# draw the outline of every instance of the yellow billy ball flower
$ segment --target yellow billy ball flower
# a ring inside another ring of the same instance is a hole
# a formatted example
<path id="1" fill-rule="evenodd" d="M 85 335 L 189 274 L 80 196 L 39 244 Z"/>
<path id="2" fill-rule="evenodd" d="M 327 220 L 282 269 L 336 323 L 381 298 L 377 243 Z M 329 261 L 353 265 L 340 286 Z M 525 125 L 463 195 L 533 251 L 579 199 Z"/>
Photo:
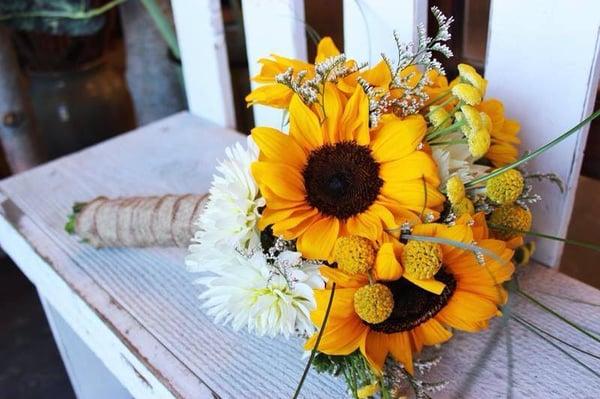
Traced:
<path id="1" fill-rule="evenodd" d="M 453 203 L 451 208 L 456 217 L 458 218 L 465 214 L 474 215 L 475 211 L 474 205 L 470 199 L 466 197 L 465 197 L 456 203 L 454 205 Z"/>
<path id="2" fill-rule="evenodd" d="M 463 105 L 461 108 L 462 113 L 466 122 L 466 124 L 461 127 L 461 129 L 467 138 L 479 130 L 483 127 L 482 120 L 480 112 L 473 107 L 469 105 Z"/>
<path id="3" fill-rule="evenodd" d="M 393 294 L 387 286 L 376 282 L 375 284 L 364 286 L 358 289 L 354 294 L 354 308 L 357 314 L 360 318 L 368 323 L 375 324 L 383 322 L 391 315 L 394 305 Z"/>
<path id="4" fill-rule="evenodd" d="M 481 128 L 468 137 L 468 143 L 469 151 L 475 159 L 479 159 L 486 154 L 491 144 L 491 139 L 489 131 L 485 128 Z"/>
<path id="5" fill-rule="evenodd" d="M 442 251 L 440 245 L 436 243 L 419 241 L 413 240 L 409 240 L 407 244 L 404 246 L 401 258 L 405 273 L 410 276 L 419 279 L 431 279 L 440 270 L 442 263 Z"/>
<path id="6" fill-rule="evenodd" d="M 365 238 L 357 236 L 351 236 L 349 237 L 339 237 L 336 241 L 334 248 L 334 259 L 337 263 L 339 269 L 350 274 L 356 274 L 367 273 L 372 267 L 374 263 L 376 255 L 375 249 L 371 241 Z"/>
<path id="7" fill-rule="evenodd" d="M 459 64 L 458 66 L 459 76 L 464 80 L 479 90 L 482 96 L 486 94 L 485 93 L 487 88 L 487 81 L 477 72 L 475 68 L 467 64 Z"/>
<path id="8" fill-rule="evenodd" d="M 459 83 L 452 87 L 451 91 L 453 95 L 461 101 L 469 105 L 477 105 L 481 103 L 482 97 L 481 92 L 475 87 L 469 84 L 465 83 Z"/>
<path id="9" fill-rule="evenodd" d="M 464 185 L 459 176 L 455 175 L 448 179 L 446 186 L 446 190 L 447 196 L 451 204 L 455 204 L 464 198 L 466 194 Z"/>
<path id="10" fill-rule="evenodd" d="M 511 169 L 486 181 L 486 194 L 489 199 L 496 203 L 501 205 L 515 202 L 523 192 L 524 186 L 524 179 L 521 173 L 515 169 Z"/>
<path id="11" fill-rule="evenodd" d="M 429 119 L 434 127 L 446 127 L 450 125 L 451 121 L 450 115 L 444 107 L 440 106 L 431 106 L 430 109 Z"/>
<path id="12" fill-rule="evenodd" d="M 509 204 L 496 208 L 491 214 L 489 220 L 494 237 L 507 241 L 521 234 L 513 230 L 524 231 L 530 231 L 532 220 L 532 216 L 530 211 L 516 204 Z"/>

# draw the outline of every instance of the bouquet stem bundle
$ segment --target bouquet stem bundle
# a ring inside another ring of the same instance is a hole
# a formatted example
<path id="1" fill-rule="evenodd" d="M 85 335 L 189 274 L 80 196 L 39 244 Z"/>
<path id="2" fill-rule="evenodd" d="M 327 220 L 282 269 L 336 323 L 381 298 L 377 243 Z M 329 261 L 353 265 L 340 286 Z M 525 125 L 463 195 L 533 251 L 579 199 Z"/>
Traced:
<path id="1" fill-rule="evenodd" d="M 203 211 L 208 195 L 169 195 L 145 197 L 131 197 L 112 199 L 104 197 L 98 197 L 89 202 L 75 204 L 72 214 L 66 226 L 67 231 L 78 236 L 86 242 L 96 247 L 149 247 L 154 246 L 169 247 L 173 246 L 184 247 L 188 246 L 195 230 L 193 225 Z"/>

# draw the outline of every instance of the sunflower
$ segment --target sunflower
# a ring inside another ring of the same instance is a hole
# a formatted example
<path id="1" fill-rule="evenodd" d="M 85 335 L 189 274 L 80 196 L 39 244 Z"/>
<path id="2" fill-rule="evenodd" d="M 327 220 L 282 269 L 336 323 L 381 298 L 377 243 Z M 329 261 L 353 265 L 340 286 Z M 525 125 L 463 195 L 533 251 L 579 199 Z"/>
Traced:
<path id="1" fill-rule="evenodd" d="M 306 71 L 306 80 L 311 79 L 315 74 L 315 65 L 304 61 L 288 58 L 273 54 L 271 59 L 267 58 L 260 59 L 261 68 L 259 74 L 252 79 L 261 85 L 248 94 L 245 99 L 249 105 L 260 104 L 270 106 L 277 108 L 287 108 L 294 93 L 291 87 L 276 81 L 277 76 L 284 73 L 291 67 L 294 77 L 301 71 Z M 323 62 L 326 58 L 339 55 L 339 51 L 330 37 L 324 37 L 319 43 L 317 47 L 317 54 L 314 63 Z"/>
<path id="2" fill-rule="evenodd" d="M 511 163 L 517 160 L 518 154 L 518 145 L 522 142 L 518 136 L 520 129 L 520 124 L 515 120 L 505 118 L 503 103 L 495 99 L 490 99 L 481 102 L 476 108 L 489 116 L 492 125 L 491 136 L 491 145 L 485 156 L 496 167 L 500 167 Z"/>
<path id="3" fill-rule="evenodd" d="M 335 268 L 323 266 L 320 273 L 328 280 L 327 288 L 315 291 L 317 307 L 311 315 L 314 324 L 321 327 L 330 297 L 332 283 L 337 283 L 329 317 L 318 348 L 320 352 L 331 355 L 348 355 L 359 349 L 376 372 L 380 372 L 388 355 L 403 364 L 409 372 L 413 372 L 413 353 L 418 352 L 425 346 L 441 344 L 453 336 L 448 327 L 470 332 L 476 332 L 487 327 L 490 319 L 499 314 L 499 305 L 504 304 L 507 296 L 500 284 L 510 278 L 514 270 L 513 264 L 509 263 L 513 253 L 504 241 L 489 239 L 484 215 L 480 213 L 472 217 L 467 215 L 458 219 L 455 226 L 439 224 L 423 224 L 414 227 L 412 235 L 437 237 L 470 244 L 475 240 L 478 246 L 496 254 L 501 263 L 494 258 L 483 256 L 484 265 L 480 264 L 477 257 L 470 251 L 449 245 L 439 245 L 441 252 L 441 265 L 434 278 L 446 285 L 439 295 L 427 291 L 402 278 L 392 281 L 369 282 L 369 278 L 361 274 L 351 276 Z M 305 349 L 313 349 L 318 334 L 316 333 L 307 341 Z M 367 323 L 364 319 L 375 318 L 378 323 Z M 375 317 L 390 315 L 382 321 Z M 390 306 L 390 292 L 393 299 Z M 400 251 L 406 251 L 406 245 Z"/>
<path id="4" fill-rule="evenodd" d="M 352 235 L 361 236 L 374 241 L 384 239 L 384 228 L 394 228 L 404 222 L 419 223 L 421 214 L 437 217 L 445 198 L 437 189 L 440 183 L 436 165 L 430 155 L 419 149 L 427 128 L 425 120 L 419 114 L 405 119 L 389 118 L 371 133 L 369 129 L 369 101 L 360 86 L 345 103 L 344 97 L 332 83 L 324 87 L 324 109 L 317 113 L 304 104 L 297 94 L 292 97 L 289 108 L 289 135 L 272 128 L 259 127 L 252 130 L 252 136 L 260 149 L 259 161 L 252 165 L 252 173 L 267 203 L 259 223 L 260 230 L 271 225 L 275 235 L 297 240 L 297 247 L 306 258 L 329 259 L 335 242 L 339 236 Z"/>

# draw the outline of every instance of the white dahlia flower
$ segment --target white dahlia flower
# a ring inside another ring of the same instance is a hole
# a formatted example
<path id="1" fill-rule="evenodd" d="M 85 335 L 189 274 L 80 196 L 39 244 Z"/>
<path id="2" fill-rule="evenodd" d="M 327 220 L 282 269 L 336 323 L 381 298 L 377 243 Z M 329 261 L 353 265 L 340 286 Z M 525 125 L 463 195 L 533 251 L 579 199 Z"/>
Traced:
<path id="1" fill-rule="evenodd" d="M 260 217 L 260 208 L 265 206 L 265 201 L 260 195 L 259 190 L 251 174 L 251 164 L 257 160 L 259 151 L 255 143 L 248 137 L 246 149 L 238 143 L 225 149 L 226 159 L 218 166 L 209 192 L 210 196 L 204 211 L 196 223 L 197 230 L 189 248 L 190 252 L 186 259 L 186 263 L 190 271 L 211 271 L 225 265 L 223 254 L 230 254 L 236 250 L 248 251 L 258 248 L 260 243 L 260 234 L 256 225 Z"/>
<path id="2" fill-rule="evenodd" d="M 225 324 L 230 323 L 234 330 L 246 328 L 252 333 L 262 336 L 266 335 L 270 336 L 281 335 L 288 337 L 294 334 L 309 335 L 315 330 L 310 318 L 310 313 L 316 305 L 312 289 L 323 288 L 324 282 L 318 271 L 318 265 L 303 261 L 298 252 L 285 251 L 275 258 L 269 260 L 260 250 L 249 256 L 238 253 L 226 260 L 227 264 L 215 276 L 199 278 L 196 282 L 208 288 L 198 297 L 204 301 L 203 305 L 209 315 L 214 316 L 216 322 Z"/>

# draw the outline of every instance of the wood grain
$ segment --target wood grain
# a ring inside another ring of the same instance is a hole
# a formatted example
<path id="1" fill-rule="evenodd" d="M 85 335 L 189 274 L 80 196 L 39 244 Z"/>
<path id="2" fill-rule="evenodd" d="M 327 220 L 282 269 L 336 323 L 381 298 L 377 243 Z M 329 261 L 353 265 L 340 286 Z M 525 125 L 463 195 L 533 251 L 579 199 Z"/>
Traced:
<path id="1" fill-rule="evenodd" d="M 512 0 L 492 1 L 491 8 L 485 74 L 489 82 L 487 97 L 504 101 L 507 117 L 518 120 L 521 124 L 522 151 L 536 149 L 554 139 L 592 113 L 600 74 L 600 3 L 596 0 L 580 0 L 575 7 L 570 0 L 534 0 L 530 1 Z M 535 183 L 535 192 L 543 196 L 543 201 L 533 206 L 535 230 L 562 237 L 567 233 L 580 171 L 589 125 L 556 147 L 528 163 L 526 168 L 530 172 L 555 172 L 562 178 L 566 185 L 564 194 L 549 182 Z M 547 240 L 540 242 L 535 256 L 539 262 L 552 266 L 558 266 L 563 247 L 562 243 Z"/>
<path id="2" fill-rule="evenodd" d="M 198 276 L 187 273 L 183 265 L 184 249 L 92 249 L 64 233 L 63 224 L 73 202 L 85 200 L 103 194 L 108 196 L 198 192 L 206 192 L 217 159 L 223 159 L 223 147 L 244 138 L 235 132 L 217 127 L 186 113 L 181 113 L 157 123 L 1 182 L 0 187 L 7 197 L 4 214 L 0 221 L 0 242 L 53 306 L 71 326 L 80 322 L 69 310 L 75 301 L 97 319 L 91 332 L 80 326 L 74 329 L 100 358 L 112 365 L 123 354 L 151 384 L 156 396 L 151 396 L 139 386 L 128 387 L 136 397 L 160 397 L 158 391 L 178 397 L 209 397 L 211 391 L 222 398 L 290 398 L 304 365 L 300 341 L 256 337 L 215 324 L 201 309 L 197 297 L 202 288 L 191 284 Z M 506 398 L 508 383 L 504 322 L 499 318 L 489 331 L 475 335 L 457 333 L 455 339 L 442 349 L 444 360 L 428 378 L 442 378 L 452 382 L 438 397 Z M 511 321 L 513 347 L 512 390 L 514 398 L 596 397 L 600 390 L 599 379 L 544 342 Z M 527 269 L 522 279 L 525 288 L 590 330 L 600 331 L 600 292 L 553 271 L 534 266 Z M 577 345 L 598 353 L 600 347 L 555 318 L 543 313 L 536 307 L 517 299 L 512 311 Z M 343 381 L 311 372 L 304 387 L 303 398 L 345 398 Z M 123 383 L 135 384 L 131 372 L 123 366 L 113 371 Z M 595 369 L 600 370 L 599 361 L 578 355 Z M 96 340 L 95 335 L 112 333 L 113 341 Z M 488 342 L 495 339 L 499 343 L 487 349 Z M 69 289 L 72 297 L 63 293 Z"/>

